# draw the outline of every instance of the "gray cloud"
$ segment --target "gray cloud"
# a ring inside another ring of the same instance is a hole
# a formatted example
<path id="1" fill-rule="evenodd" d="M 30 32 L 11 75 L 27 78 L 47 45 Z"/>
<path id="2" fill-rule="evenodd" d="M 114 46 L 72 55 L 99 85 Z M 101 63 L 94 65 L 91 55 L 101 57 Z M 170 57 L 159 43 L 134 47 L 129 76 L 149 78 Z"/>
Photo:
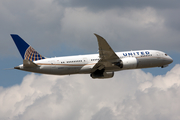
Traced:
<path id="1" fill-rule="evenodd" d="M 96 113 L 96 114 L 92 116 L 92 120 L 115 120 L 115 118 L 112 112 L 112 110 L 106 107 L 101 109 Z"/>
<path id="2" fill-rule="evenodd" d="M 159 14 L 163 15 L 163 16 L 165 19 L 165 23 L 164 23 L 167 27 L 168 28 L 175 32 L 179 33 L 180 29 L 180 22 L 179 21 L 180 17 L 176 14 L 179 13 L 180 9 L 179 6 L 178 8 L 170 9 L 171 10 L 167 9 L 169 10 L 159 11 Z"/>
<path id="3" fill-rule="evenodd" d="M 165 0 L 150 0 L 152 1 L 144 0 L 135 0 L 137 1 L 131 0 L 126 1 L 122 0 L 113 0 L 109 1 L 99 0 L 98 1 L 92 0 L 69 0 L 65 1 L 61 0 L 54 0 L 59 2 L 59 4 L 62 4 L 71 7 L 86 7 L 93 11 L 95 10 L 99 10 L 110 9 L 118 7 L 123 8 L 129 7 L 140 8 L 151 7 L 159 9 L 164 9 L 175 8 L 179 8 L 178 3 L 180 2 L 177 0 L 171 0 L 173 1 Z"/>
<path id="4" fill-rule="evenodd" d="M 65 53 L 78 54 L 82 53 L 74 51 L 87 51 L 88 53 L 92 53 L 96 52 L 98 48 L 96 38 L 93 33 L 99 34 L 105 38 L 116 51 L 146 49 L 157 49 L 165 51 L 179 51 L 179 24 L 178 17 L 176 16 L 179 10 L 176 6 L 178 5 L 178 1 L 141 1 L 135 1 L 138 3 L 123 1 L 111 1 L 111 3 L 107 3 L 103 1 L 82 1 L 78 0 L 74 1 L 40 1 L 36 0 L 26 1 L 19 0 L 15 1 L 1 1 L 0 8 L 1 22 L 0 35 L 1 33 L 0 50 L 0 55 L 5 56 L 18 55 L 19 53 L 14 49 L 16 49 L 9 34 L 16 33 L 20 35 L 38 51 L 45 56 L 51 56 L 51 54 L 59 56 L 62 55 L 69 55 Z M 109 7 L 94 12 L 93 9 L 96 4 L 99 9 L 104 5 Z M 115 6 L 124 6 L 122 7 L 113 7 Z M 58 51 L 56 55 L 54 51 Z"/>
<path id="5" fill-rule="evenodd" d="M 106 80 L 93 80 L 87 75 L 59 76 L 38 75 L 34 74 L 30 74 L 24 77 L 23 82 L 19 85 L 14 86 L 7 88 L 0 88 L 0 119 L 20 120 L 39 119 L 49 120 L 47 119 L 80 120 L 112 119 L 114 120 L 118 119 L 137 120 L 143 120 L 146 118 L 147 120 L 154 119 L 164 120 L 168 119 L 175 120 L 180 118 L 179 114 L 180 108 L 179 102 L 180 98 L 179 94 L 180 88 L 180 65 L 178 64 L 164 76 L 153 76 L 149 73 L 146 73 L 141 70 L 124 71 L 116 73 L 114 78 Z"/>
<path id="6" fill-rule="evenodd" d="M 49 1 L 40 1 L 32 0 L 28 1 L 19 0 L 15 1 L 0 1 L 0 8 L 1 22 L 0 20 L 1 26 L 0 30 L 1 32 L 1 41 L 0 48 L 2 49 L 0 53 L 3 55 L 17 54 L 17 51 L 14 51 L 14 45 L 10 36 L 10 34 L 18 34 L 23 37 L 26 41 L 30 43 L 37 48 L 43 44 L 44 48 L 45 46 L 48 51 L 48 49 L 47 45 L 49 44 L 50 49 L 55 44 L 58 39 L 56 39 L 56 38 L 59 32 L 60 26 L 60 22 L 61 18 L 63 15 L 63 7 L 53 2 Z M 51 46 L 50 42 L 55 43 Z M 6 50 L 6 53 L 2 52 Z"/>
<path id="7" fill-rule="evenodd" d="M 95 13 L 89 11 L 85 8 L 67 9 L 64 17 L 62 20 L 62 27 L 61 31 L 63 38 L 67 38 L 69 42 L 75 38 L 77 44 L 81 45 L 81 48 L 88 48 L 85 44 L 93 44 L 89 49 L 97 49 L 96 41 L 94 42 L 95 37 L 90 34 L 94 32 L 98 33 L 104 37 L 112 46 L 116 51 L 124 50 L 145 49 L 154 49 L 167 50 L 171 50 L 175 51 L 179 49 L 177 45 L 180 41 L 176 38 L 180 38 L 179 34 L 175 33 L 171 30 L 167 29 L 165 25 L 164 26 L 165 20 L 162 16 L 159 16 L 156 10 L 149 7 L 144 9 L 138 10 L 140 9 L 113 9 Z"/>

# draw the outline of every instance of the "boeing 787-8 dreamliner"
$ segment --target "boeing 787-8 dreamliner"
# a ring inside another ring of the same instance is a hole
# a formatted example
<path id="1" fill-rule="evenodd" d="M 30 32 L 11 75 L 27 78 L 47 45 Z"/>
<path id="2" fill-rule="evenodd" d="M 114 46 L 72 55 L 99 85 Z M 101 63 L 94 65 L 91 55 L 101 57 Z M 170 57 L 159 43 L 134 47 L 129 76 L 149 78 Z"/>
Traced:
<path id="1" fill-rule="evenodd" d="M 111 78 L 114 76 L 114 72 L 123 70 L 144 68 L 159 67 L 163 68 L 165 67 L 169 64 L 173 62 L 173 59 L 165 53 L 161 51 L 155 50 L 140 50 L 134 51 L 114 52 L 113 50 L 104 38 L 96 34 L 95 35 L 97 38 L 98 43 L 99 47 L 99 54 L 92 54 L 73 56 L 57 57 L 51 58 L 47 58 L 41 55 L 34 49 L 22 39 L 22 38 L 15 34 L 10 34 L 13 39 L 23 59 L 23 64 L 22 64 L 13 68 L 17 69 L 32 72 L 46 74 L 60 75 L 81 74 L 90 74 L 91 77 L 100 79 L 107 78 Z"/>

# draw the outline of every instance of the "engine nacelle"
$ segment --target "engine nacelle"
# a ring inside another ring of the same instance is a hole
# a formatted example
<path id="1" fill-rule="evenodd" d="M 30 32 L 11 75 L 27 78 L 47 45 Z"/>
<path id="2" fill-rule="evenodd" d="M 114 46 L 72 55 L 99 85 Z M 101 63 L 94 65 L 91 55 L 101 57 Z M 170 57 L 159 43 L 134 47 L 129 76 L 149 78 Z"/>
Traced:
<path id="1" fill-rule="evenodd" d="M 111 78 L 114 76 L 114 72 L 107 72 L 100 70 L 99 70 L 95 71 L 95 72 L 90 74 L 90 76 L 94 79 L 98 78 L 98 79 Z"/>
<path id="2" fill-rule="evenodd" d="M 129 58 L 125 58 L 121 59 L 121 64 L 123 65 L 122 68 L 125 69 L 133 69 L 137 67 L 137 63 L 138 63 L 137 59 L 134 57 L 127 57 Z"/>

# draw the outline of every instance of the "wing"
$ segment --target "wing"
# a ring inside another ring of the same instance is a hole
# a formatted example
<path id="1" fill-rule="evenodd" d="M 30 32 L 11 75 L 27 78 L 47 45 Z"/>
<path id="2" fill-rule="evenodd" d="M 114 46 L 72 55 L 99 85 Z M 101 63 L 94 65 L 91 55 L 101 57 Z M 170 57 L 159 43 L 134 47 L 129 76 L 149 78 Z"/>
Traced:
<path id="1" fill-rule="evenodd" d="M 97 70 L 97 69 L 101 70 L 106 68 L 107 67 L 120 67 L 120 61 L 121 61 L 120 59 L 113 50 L 104 38 L 96 34 L 94 35 L 97 37 L 99 48 L 99 54 L 100 60 L 95 65 L 93 68 L 93 70 Z"/>

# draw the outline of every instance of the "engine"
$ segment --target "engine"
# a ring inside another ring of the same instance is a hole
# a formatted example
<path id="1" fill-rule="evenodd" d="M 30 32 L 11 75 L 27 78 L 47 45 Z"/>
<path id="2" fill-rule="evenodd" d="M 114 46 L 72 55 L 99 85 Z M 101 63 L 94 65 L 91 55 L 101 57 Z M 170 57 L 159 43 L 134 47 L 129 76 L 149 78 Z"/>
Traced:
<path id="1" fill-rule="evenodd" d="M 128 57 L 130 58 L 125 58 L 121 59 L 122 68 L 125 69 L 133 69 L 137 67 L 137 63 L 138 63 L 137 59 L 134 57 Z"/>
<path id="2" fill-rule="evenodd" d="M 105 70 L 104 69 L 100 70 L 97 70 L 89 75 L 94 79 L 99 78 L 97 79 L 111 78 L 114 76 L 114 72 L 105 72 Z"/>

